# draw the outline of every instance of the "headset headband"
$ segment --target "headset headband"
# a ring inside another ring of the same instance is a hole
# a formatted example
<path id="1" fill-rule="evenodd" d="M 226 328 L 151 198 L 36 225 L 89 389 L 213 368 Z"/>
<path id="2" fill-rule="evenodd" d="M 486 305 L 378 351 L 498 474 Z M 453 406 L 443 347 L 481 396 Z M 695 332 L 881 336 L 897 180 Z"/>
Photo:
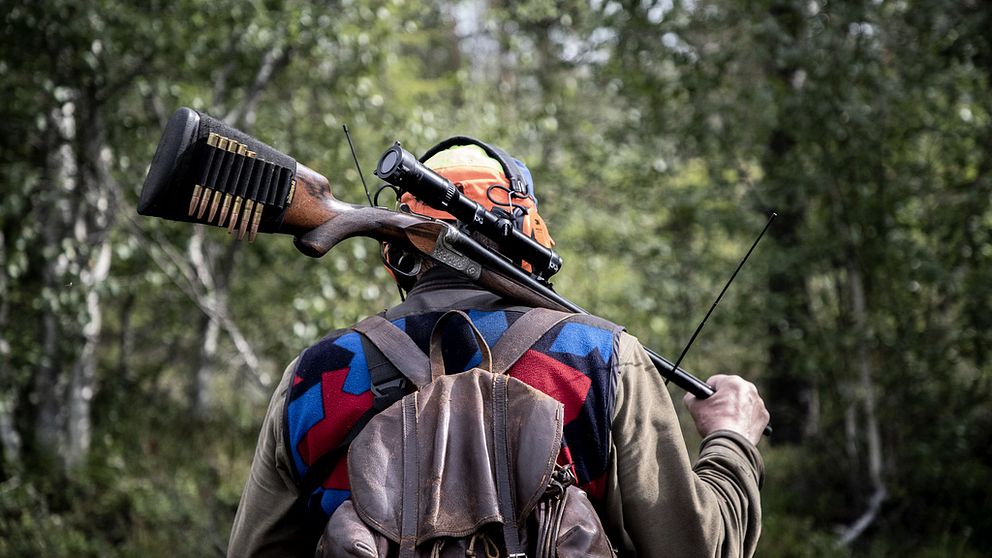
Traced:
<path id="1" fill-rule="evenodd" d="M 428 150 L 419 160 L 424 163 L 432 156 L 453 146 L 474 145 L 483 149 L 487 155 L 499 162 L 509 183 L 512 190 L 516 193 L 533 196 L 528 187 L 528 183 L 521 170 L 512 157 L 501 149 L 474 138 L 466 136 L 454 136 L 444 140 Z"/>

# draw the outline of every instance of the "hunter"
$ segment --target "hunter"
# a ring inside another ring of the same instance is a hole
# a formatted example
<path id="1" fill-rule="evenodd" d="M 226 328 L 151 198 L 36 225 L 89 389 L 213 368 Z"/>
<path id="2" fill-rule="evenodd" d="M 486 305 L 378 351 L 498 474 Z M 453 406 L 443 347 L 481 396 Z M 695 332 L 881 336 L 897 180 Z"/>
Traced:
<path id="1" fill-rule="evenodd" d="M 764 464 L 756 446 L 770 417 L 754 385 L 735 375 L 715 375 L 707 380 L 717 393 L 704 400 L 686 394 L 685 403 L 703 440 L 695 463 L 691 461 L 670 393 L 639 341 L 616 325 L 592 316 L 573 316 L 551 328 L 509 371 L 510 375 L 549 395 L 564 405 L 564 438 L 559 461 L 572 465 L 579 487 L 588 495 L 618 556 L 673 557 L 745 557 L 754 555 L 761 528 L 760 489 Z M 231 535 L 229 557 L 312 556 L 327 520 L 349 497 L 347 445 L 370 414 L 378 394 L 387 388 L 410 390 L 402 375 L 382 376 L 383 358 L 360 333 L 350 328 L 333 332 L 291 361 L 271 399 Z M 527 310 L 486 291 L 451 270 L 384 245 L 383 258 L 406 294 L 403 302 L 381 314 L 427 354 L 433 325 L 447 310 L 462 310 L 491 345 Z M 494 158 L 482 142 L 455 141 L 432 150 L 424 164 L 460 187 L 460 192 L 490 209 L 499 209 L 512 217 L 518 230 L 548 247 L 554 244 L 538 213 L 531 175 L 520 161 Z M 468 370 L 479 363 L 479 348 L 472 333 L 453 322 L 445 334 L 456 339 L 443 354 L 447 371 Z M 406 193 L 400 201 L 405 211 L 451 221 L 451 215 L 432 209 Z M 513 177 L 520 177 L 525 191 L 513 188 Z"/>

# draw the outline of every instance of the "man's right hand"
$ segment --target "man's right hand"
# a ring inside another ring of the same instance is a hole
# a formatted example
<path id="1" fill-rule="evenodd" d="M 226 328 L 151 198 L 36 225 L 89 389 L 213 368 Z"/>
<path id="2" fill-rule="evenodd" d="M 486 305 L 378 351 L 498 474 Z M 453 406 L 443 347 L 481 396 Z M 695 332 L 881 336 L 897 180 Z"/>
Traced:
<path id="1" fill-rule="evenodd" d="M 751 383 L 738 376 L 722 375 L 714 375 L 706 382 L 715 389 L 715 393 L 707 399 L 699 399 L 687 392 L 684 398 L 684 402 L 693 418 L 698 431 L 703 437 L 720 430 L 727 430 L 739 433 L 755 444 L 760 441 L 763 431 L 769 420 L 769 414 L 755 386 Z"/>

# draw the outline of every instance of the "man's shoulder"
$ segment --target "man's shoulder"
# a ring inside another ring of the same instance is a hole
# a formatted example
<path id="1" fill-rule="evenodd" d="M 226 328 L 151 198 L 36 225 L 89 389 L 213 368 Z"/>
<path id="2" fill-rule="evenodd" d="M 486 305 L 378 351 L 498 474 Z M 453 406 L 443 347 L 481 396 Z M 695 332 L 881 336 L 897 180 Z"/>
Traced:
<path id="1" fill-rule="evenodd" d="M 466 313 L 487 339 L 492 343 L 511 324 L 525 315 L 530 308 L 505 303 L 493 304 L 425 308 L 418 312 L 388 312 L 380 314 L 412 339 L 426 353 L 429 346 L 429 335 L 437 319 L 449 310 L 460 310 Z M 332 331 L 308 347 L 299 355 L 296 369 L 298 375 L 304 375 L 309 371 L 323 372 L 353 367 L 355 359 L 363 353 L 361 334 L 350 326 Z M 559 324 L 553 331 L 564 339 L 597 339 L 602 343 L 612 343 L 623 330 L 621 326 L 603 318 L 586 314 L 573 314 Z"/>
<path id="2" fill-rule="evenodd" d="M 356 351 L 360 348 L 360 338 L 358 333 L 349 327 L 338 329 L 326 334 L 325 336 L 302 351 L 298 358 L 297 373 L 307 370 L 318 368 L 326 371 L 346 367 L 352 360 Z"/>

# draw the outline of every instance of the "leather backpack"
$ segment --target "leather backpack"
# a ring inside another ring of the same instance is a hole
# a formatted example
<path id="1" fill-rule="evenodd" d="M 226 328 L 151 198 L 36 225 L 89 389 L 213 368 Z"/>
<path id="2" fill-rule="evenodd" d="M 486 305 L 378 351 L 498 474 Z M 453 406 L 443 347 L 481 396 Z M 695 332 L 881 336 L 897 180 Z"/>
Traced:
<path id="1" fill-rule="evenodd" d="M 510 326 L 491 351 L 467 315 L 456 310 L 444 314 L 433 329 L 428 356 L 401 330 L 381 316 L 373 316 L 354 326 L 417 388 L 369 419 L 350 444 L 347 458 L 352 498 L 339 506 L 326 525 L 317 550 L 317 557 L 432 557 L 441 558 L 475 556 L 490 558 L 615 557 L 596 513 L 584 492 L 576 487 L 571 467 L 557 464 L 562 442 L 564 416 L 562 403 L 507 374 L 511 366 L 551 328 L 569 315 L 545 309 L 532 309 Z M 446 376 L 441 345 L 444 326 L 453 315 L 462 317 L 472 329 L 483 357 L 480 366 L 464 372 Z"/>

